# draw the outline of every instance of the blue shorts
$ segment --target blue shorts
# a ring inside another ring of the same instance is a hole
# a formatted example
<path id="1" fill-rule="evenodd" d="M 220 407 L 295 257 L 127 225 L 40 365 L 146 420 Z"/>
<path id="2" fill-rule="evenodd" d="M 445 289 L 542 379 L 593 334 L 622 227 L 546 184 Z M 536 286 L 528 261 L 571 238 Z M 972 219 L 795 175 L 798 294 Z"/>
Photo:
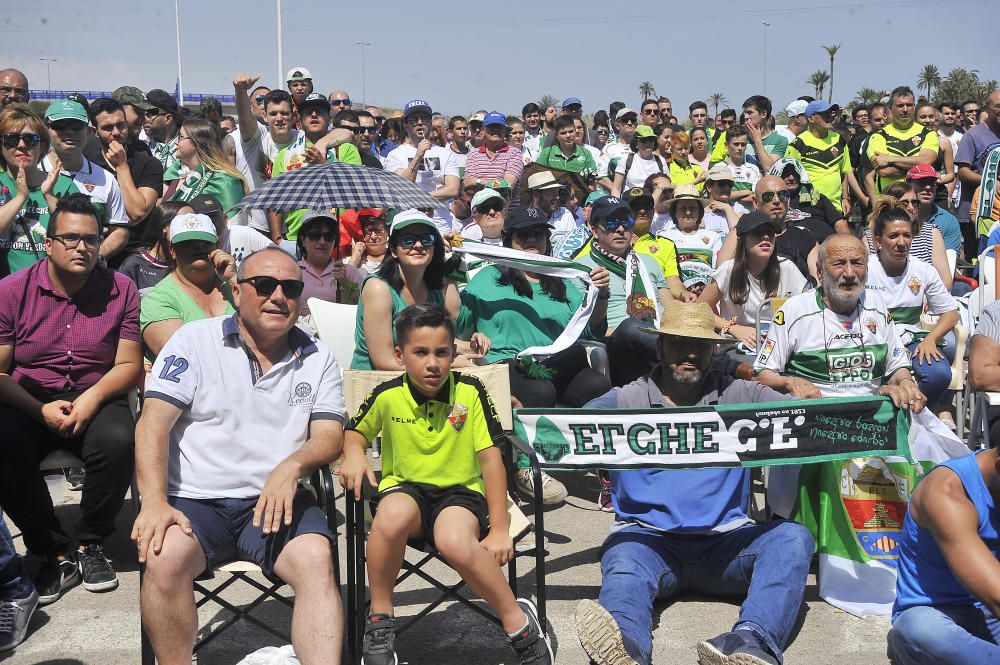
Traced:
<path id="1" fill-rule="evenodd" d="M 293 517 L 291 525 L 282 524 L 277 533 L 264 535 L 261 528 L 252 525 L 253 511 L 259 498 L 209 499 L 194 499 L 170 496 L 168 500 L 170 505 L 184 513 L 190 521 L 193 532 L 202 548 L 207 564 L 206 571 L 197 579 L 211 579 L 214 565 L 237 559 L 246 559 L 257 563 L 267 577 L 273 581 L 279 581 L 272 568 L 285 545 L 297 536 L 314 533 L 322 535 L 332 542 L 335 537 L 329 530 L 326 517 L 318 506 L 312 493 L 301 486 L 293 499 Z"/>

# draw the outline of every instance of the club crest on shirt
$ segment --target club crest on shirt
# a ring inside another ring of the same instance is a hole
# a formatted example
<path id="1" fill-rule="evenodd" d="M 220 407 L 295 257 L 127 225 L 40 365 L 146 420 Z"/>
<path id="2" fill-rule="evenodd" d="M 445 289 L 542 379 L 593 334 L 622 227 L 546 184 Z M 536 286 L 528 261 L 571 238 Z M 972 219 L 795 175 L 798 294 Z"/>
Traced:
<path id="1" fill-rule="evenodd" d="M 94 190 L 96 186 L 94 183 L 84 183 L 84 186 L 88 192 L 88 193 L 92 193 Z"/>
<path id="2" fill-rule="evenodd" d="M 910 139 L 912 144 L 916 146 L 920 145 L 921 141 L 921 136 L 917 135 L 919 136 L 915 136 Z"/>
<path id="3" fill-rule="evenodd" d="M 873 334 L 877 334 L 877 324 L 874 318 L 869 317 L 865 319 L 864 324 L 867 329 Z"/>
<path id="4" fill-rule="evenodd" d="M 708 236 L 701 236 L 702 243 L 707 245 L 710 244 L 711 240 Z"/>
<path id="5" fill-rule="evenodd" d="M 447 417 L 448 420 L 456 432 L 460 432 L 464 426 L 468 413 L 468 409 L 457 401 L 453 406 Z"/>
<path id="6" fill-rule="evenodd" d="M 918 295 L 922 286 L 922 282 L 916 277 L 912 277 L 908 282 L 907 286 L 914 295 Z"/>
<path id="7" fill-rule="evenodd" d="M 836 146 L 832 146 L 829 150 L 832 156 L 836 157 L 839 156 L 840 152 L 839 148 Z"/>

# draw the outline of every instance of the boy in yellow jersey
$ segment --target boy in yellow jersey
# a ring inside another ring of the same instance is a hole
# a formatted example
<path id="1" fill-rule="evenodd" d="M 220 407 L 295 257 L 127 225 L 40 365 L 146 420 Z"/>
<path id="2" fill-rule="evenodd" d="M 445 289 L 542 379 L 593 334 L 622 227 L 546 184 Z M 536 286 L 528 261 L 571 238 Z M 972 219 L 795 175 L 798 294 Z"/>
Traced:
<path id="1" fill-rule="evenodd" d="M 838 212 L 846 214 L 849 208 L 848 198 L 850 182 L 854 180 L 853 169 L 847 143 L 842 136 L 833 130 L 833 122 L 840 110 L 838 105 L 832 105 L 822 99 L 808 103 L 805 112 L 809 128 L 789 144 L 784 156 L 799 161 L 803 166 L 816 191 L 828 198 Z"/>
<path id="2" fill-rule="evenodd" d="M 376 387 L 364 402 L 345 433 L 345 461 L 340 472 L 342 485 L 359 500 L 364 479 L 375 485 L 375 475 L 363 451 L 376 436 L 382 435 L 382 479 L 372 500 L 375 516 L 367 542 L 367 564 L 371 596 L 371 613 L 366 621 L 361 660 L 367 665 L 397 665 L 394 644 L 396 629 L 391 596 L 408 541 L 427 540 L 498 614 L 509 641 L 522 663 L 550 665 L 554 659 L 531 601 L 515 598 L 500 568 L 514 556 L 513 542 L 509 534 L 506 504 L 506 470 L 497 445 L 504 435 L 490 396 L 478 379 L 452 372 L 455 330 L 453 321 L 441 306 L 426 304 L 407 307 L 395 320 L 396 337 L 395 357 L 406 373 Z"/>
<path id="3" fill-rule="evenodd" d="M 913 92 L 908 86 L 901 86 L 893 90 L 890 104 L 892 123 L 872 135 L 868 142 L 868 154 L 875 172 L 876 189 L 879 194 L 895 182 L 903 180 L 908 170 L 919 164 L 932 164 L 937 157 L 940 144 L 937 132 L 932 128 L 923 126 L 914 122 L 915 101 Z"/>

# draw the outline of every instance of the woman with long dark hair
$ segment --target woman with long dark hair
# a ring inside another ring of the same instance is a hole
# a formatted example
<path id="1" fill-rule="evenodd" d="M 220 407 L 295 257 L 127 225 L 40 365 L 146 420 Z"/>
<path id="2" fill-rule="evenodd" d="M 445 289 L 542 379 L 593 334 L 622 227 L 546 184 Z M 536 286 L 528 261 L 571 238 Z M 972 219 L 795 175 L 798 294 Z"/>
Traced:
<path id="1" fill-rule="evenodd" d="M 356 347 L 351 364 L 351 369 L 376 370 L 394 370 L 401 369 L 394 356 L 395 337 L 394 318 L 409 305 L 426 303 L 443 305 L 454 319 L 458 318 L 461 304 L 456 285 L 446 279 L 445 254 L 443 240 L 432 219 L 418 210 L 408 210 L 396 214 L 390 225 L 388 242 L 389 252 L 376 273 L 362 281 L 355 336 Z M 454 365 L 459 366 L 470 364 L 468 359 L 459 358 Z M 477 340 L 477 343 L 489 344 L 487 340 Z"/>
<path id="2" fill-rule="evenodd" d="M 755 322 L 761 303 L 770 298 L 801 293 L 807 286 L 805 278 L 792 262 L 779 256 L 776 250 L 776 235 L 780 230 L 775 222 L 762 212 L 754 212 L 743 215 L 736 227 L 737 241 L 734 258 L 721 263 L 697 300 L 718 308 L 715 330 L 732 336 L 753 350 L 756 344 Z"/>
<path id="3" fill-rule="evenodd" d="M 173 269 L 174 265 L 168 233 L 170 223 L 181 210 L 189 206 L 185 201 L 165 201 L 154 206 L 146 220 L 143 221 L 144 229 L 141 240 L 142 245 L 123 260 L 118 270 L 136 283 L 141 298 L 161 281 Z"/>

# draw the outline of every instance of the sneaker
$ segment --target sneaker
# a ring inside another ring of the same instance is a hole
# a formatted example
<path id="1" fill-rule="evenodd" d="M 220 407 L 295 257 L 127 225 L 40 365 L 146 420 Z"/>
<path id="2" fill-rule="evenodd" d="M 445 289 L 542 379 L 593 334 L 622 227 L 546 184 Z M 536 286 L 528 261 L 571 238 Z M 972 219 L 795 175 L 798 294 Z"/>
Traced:
<path id="1" fill-rule="evenodd" d="M 12 650 L 24 640 L 30 620 L 39 603 L 39 595 L 34 589 L 29 596 L 23 599 L 0 602 L 0 653 Z"/>
<path id="2" fill-rule="evenodd" d="M 517 636 L 508 638 L 522 665 L 551 665 L 555 662 L 552 650 L 539 623 L 537 612 L 533 603 L 526 599 L 517 599 L 517 603 L 527 616 L 528 624 Z"/>
<path id="3" fill-rule="evenodd" d="M 639 665 L 636 661 L 626 652 L 620 628 L 612 615 L 598 603 L 592 600 L 582 600 L 577 606 L 575 619 L 578 637 L 583 648 L 592 661 L 598 665 Z"/>
<path id="4" fill-rule="evenodd" d="M 82 576 L 84 589 L 93 592 L 109 591 L 118 587 L 118 580 L 115 570 L 113 569 L 100 544 L 87 544 L 84 550 L 76 552 L 80 572 Z"/>
<path id="5" fill-rule="evenodd" d="M 606 512 L 614 512 L 614 509 L 611 496 L 611 483 L 610 478 L 600 474 L 599 479 L 601 488 L 597 502 L 597 504 L 600 510 Z"/>
<path id="6" fill-rule="evenodd" d="M 731 632 L 725 633 L 709 640 L 701 642 L 697 645 L 698 665 L 779 665 L 779 661 L 763 648 L 756 637 L 751 631 L 743 630 L 738 630 Z"/>
<path id="7" fill-rule="evenodd" d="M 394 650 L 394 642 L 396 634 L 396 619 L 385 614 L 372 614 L 367 618 L 365 627 L 362 646 L 362 665 L 398 665 L 398 659 Z"/>
<path id="8" fill-rule="evenodd" d="M 71 491 L 82 491 L 84 482 L 85 470 L 81 467 L 75 467 L 73 468 L 68 468 L 64 470 L 66 481 Z"/>
<path id="9" fill-rule="evenodd" d="M 565 500 L 568 495 L 568 491 L 564 484 L 542 471 L 541 473 L 542 487 L 542 503 L 546 505 L 552 505 L 557 504 Z M 529 497 L 534 498 L 535 494 L 534 489 L 531 469 L 518 469 L 515 475 L 515 483 L 518 489 L 524 494 Z"/>
<path id="10" fill-rule="evenodd" d="M 38 604 L 44 605 L 54 602 L 59 599 L 64 591 L 78 584 L 81 580 L 79 569 L 74 561 L 68 559 L 58 560 L 52 557 L 44 560 L 35 580 L 35 584 L 38 595 Z"/>

